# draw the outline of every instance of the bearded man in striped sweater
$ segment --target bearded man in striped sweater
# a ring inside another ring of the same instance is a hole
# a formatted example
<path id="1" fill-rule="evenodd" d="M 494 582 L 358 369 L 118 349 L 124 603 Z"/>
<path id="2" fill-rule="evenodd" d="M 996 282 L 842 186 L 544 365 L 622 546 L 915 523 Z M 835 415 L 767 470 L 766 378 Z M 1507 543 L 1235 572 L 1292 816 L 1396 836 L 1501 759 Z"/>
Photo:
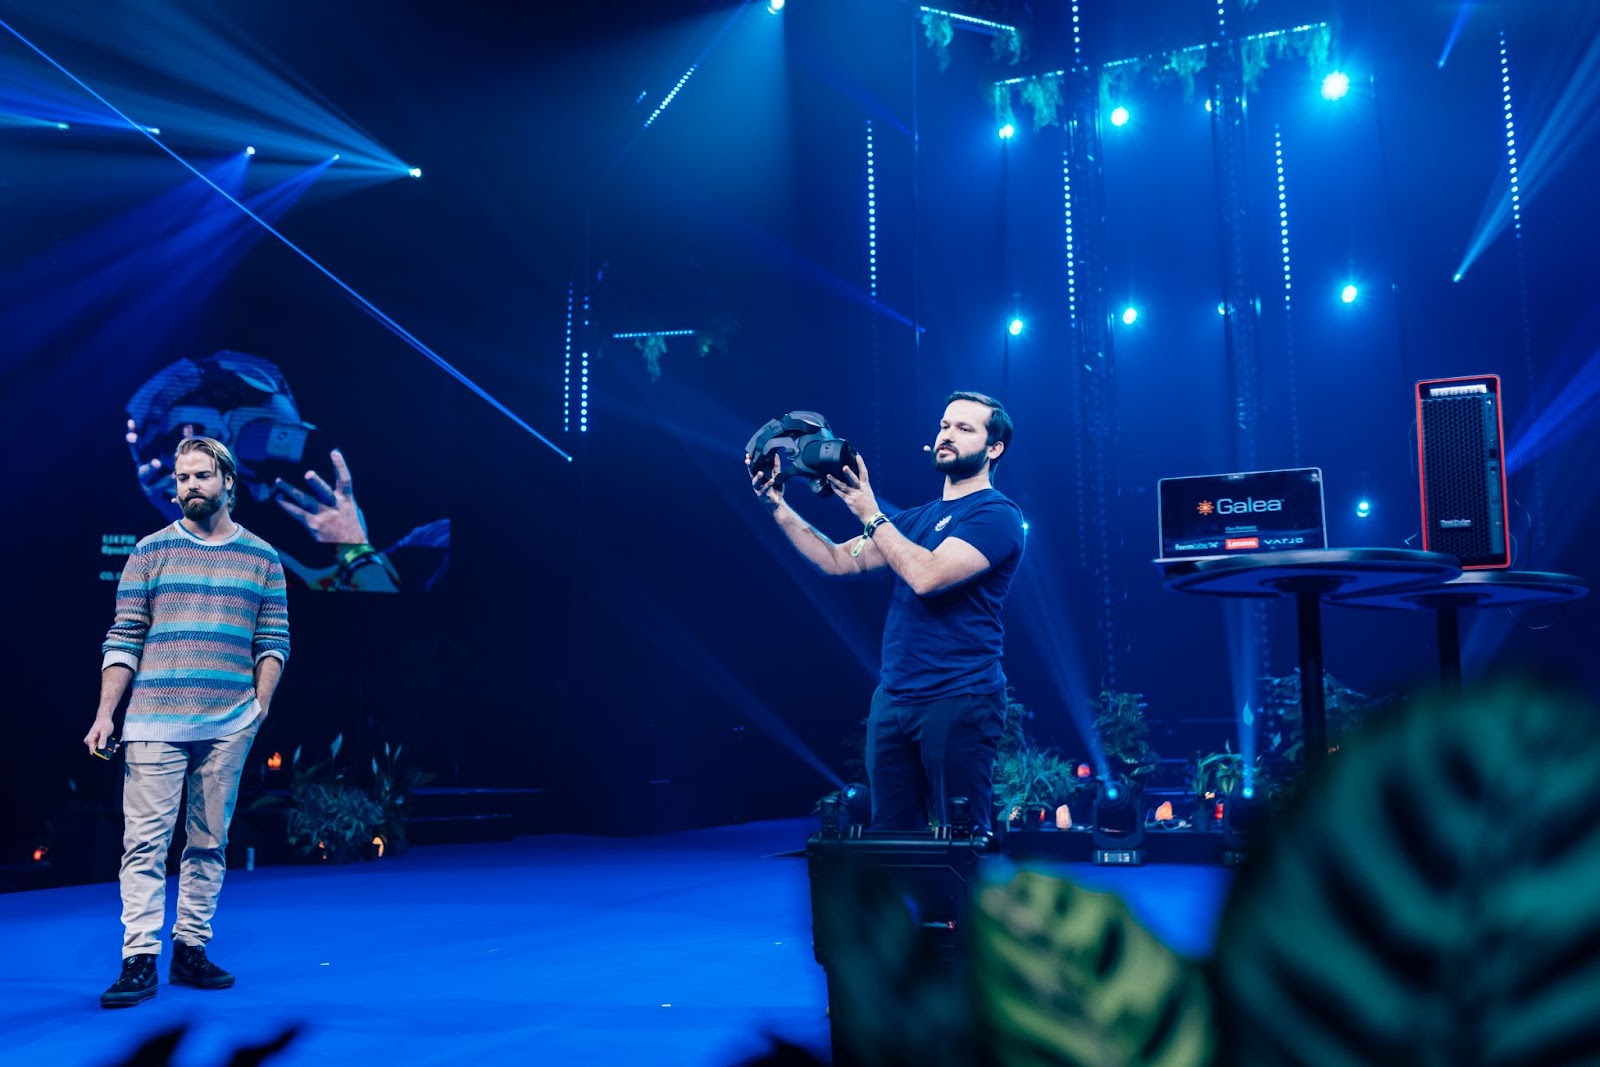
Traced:
<path id="1" fill-rule="evenodd" d="M 189 794 L 169 982 L 204 989 L 230 988 L 236 979 L 205 956 L 224 873 L 227 836 L 248 751 L 267 713 L 290 648 L 284 571 L 274 548 L 232 520 L 237 465 L 227 446 L 210 437 L 188 437 L 176 449 L 174 477 L 183 518 L 140 541 L 126 563 L 117 592 L 116 616 L 105 642 L 99 712 L 84 740 L 91 752 L 108 757 L 117 747 L 113 714 L 132 683 L 120 744 L 124 750 L 124 852 L 120 873 L 124 936 L 121 975 L 101 997 L 103 1007 L 130 1007 L 155 995 L 165 899 L 166 860 L 186 782 Z"/>

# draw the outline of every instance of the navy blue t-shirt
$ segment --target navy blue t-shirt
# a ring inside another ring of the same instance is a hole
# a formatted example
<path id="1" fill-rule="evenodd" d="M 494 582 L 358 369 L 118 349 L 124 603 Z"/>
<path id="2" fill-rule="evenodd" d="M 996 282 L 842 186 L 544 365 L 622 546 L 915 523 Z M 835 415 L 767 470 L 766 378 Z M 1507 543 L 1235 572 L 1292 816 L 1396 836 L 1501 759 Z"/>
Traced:
<path id="1" fill-rule="evenodd" d="M 880 683 L 891 700 L 902 703 L 917 703 L 961 695 L 996 692 L 1006 685 L 1001 666 L 1004 630 L 1001 617 L 1002 605 L 1024 550 L 1023 516 L 1017 505 L 992 487 L 951 501 L 937 500 L 899 513 L 891 520 L 900 534 L 929 551 L 951 536 L 972 545 L 991 563 L 988 569 L 965 582 L 936 594 L 919 598 L 903 580 L 896 580 L 883 634 Z"/>

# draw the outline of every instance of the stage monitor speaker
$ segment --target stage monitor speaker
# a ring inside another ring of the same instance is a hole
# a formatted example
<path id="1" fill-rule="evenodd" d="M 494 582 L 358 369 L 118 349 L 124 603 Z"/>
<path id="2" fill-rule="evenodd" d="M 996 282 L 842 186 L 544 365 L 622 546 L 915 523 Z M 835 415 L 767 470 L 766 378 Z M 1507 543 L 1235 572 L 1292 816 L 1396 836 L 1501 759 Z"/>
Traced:
<path id="1" fill-rule="evenodd" d="M 1503 568 L 1510 565 L 1509 531 L 1503 445 L 1503 422 L 1499 376 L 1495 375 L 1419 381 L 1416 388 L 1418 459 L 1422 516 L 1422 549 L 1458 557 L 1465 569 Z"/>
<path id="2" fill-rule="evenodd" d="M 806 850 L 811 887 L 814 955 L 826 972 L 833 1057 L 835 1067 L 852 1067 L 877 1059 L 854 1045 L 849 1034 L 859 1032 L 858 1014 L 874 1012 L 877 998 L 906 996 L 894 976 L 911 961 L 880 958 L 885 946 L 897 946 L 914 960 L 909 970 L 923 981 L 955 981 L 969 905 L 984 859 L 992 852 L 993 841 L 987 834 L 953 834 L 947 829 L 931 832 L 874 832 L 855 827 L 837 828 L 810 836 Z"/>

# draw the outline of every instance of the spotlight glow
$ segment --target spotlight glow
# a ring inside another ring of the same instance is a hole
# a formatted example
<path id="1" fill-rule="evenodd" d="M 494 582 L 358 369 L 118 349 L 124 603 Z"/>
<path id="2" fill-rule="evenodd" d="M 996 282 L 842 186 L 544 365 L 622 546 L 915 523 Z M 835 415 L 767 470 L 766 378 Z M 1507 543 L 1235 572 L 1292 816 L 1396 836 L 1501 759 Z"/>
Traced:
<path id="1" fill-rule="evenodd" d="M 1010 123 L 1006 123 L 999 128 L 998 135 L 1002 140 L 1008 140 L 1014 137 L 1015 131 L 1014 125 Z"/>
<path id="2" fill-rule="evenodd" d="M 1367 500 L 1363 499 L 1356 504 L 1356 513 L 1358 517 L 1363 518 L 1369 517 L 1371 513 L 1371 503 Z"/>
<path id="3" fill-rule="evenodd" d="M 1110 112 L 1110 120 L 1113 126 L 1120 127 L 1125 126 L 1129 121 L 1131 116 L 1129 110 L 1123 106 L 1117 106 Z"/>
<path id="4" fill-rule="evenodd" d="M 785 0 L 768 0 L 767 9 L 770 14 L 777 14 L 781 12 L 785 5 Z"/>
<path id="5" fill-rule="evenodd" d="M 1134 324 L 1137 320 L 1139 313 L 1136 307 L 1130 305 L 1124 309 L 1121 315 L 1121 319 L 1124 324 L 1130 326 Z"/>
<path id="6" fill-rule="evenodd" d="M 1013 337 L 1018 336 L 1023 332 L 1024 326 L 1023 320 L 1019 318 L 1013 318 L 1008 325 L 1008 332 Z"/>
<path id="7" fill-rule="evenodd" d="M 244 153 L 248 156 L 254 156 L 257 151 L 254 146 L 247 146 Z"/>
<path id="8" fill-rule="evenodd" d="M 1334 101 L 1344 98 L 1348 93 L 1350 86 L 1349 76 L 1342 71 L 1333 71 L 1324 77 L 1321 88 L 1321 95 L 1325 100 Z"/>
<path id="9" fill-rule="evenodd" d="M 1353 304 L 1357 299 L 1359 294 L 1359 290 L 1357 286 L 1353 284 L 1346 284 L 1341 291 L 1340 296 L 1343 303 L 1348 304 Z"/>
<path id="10" fill-rule="evenodd" d="M 418 167 L 410 167 L 407 172 L 412 179 L 420 179 L 422 176 L 422 170 Z"/>

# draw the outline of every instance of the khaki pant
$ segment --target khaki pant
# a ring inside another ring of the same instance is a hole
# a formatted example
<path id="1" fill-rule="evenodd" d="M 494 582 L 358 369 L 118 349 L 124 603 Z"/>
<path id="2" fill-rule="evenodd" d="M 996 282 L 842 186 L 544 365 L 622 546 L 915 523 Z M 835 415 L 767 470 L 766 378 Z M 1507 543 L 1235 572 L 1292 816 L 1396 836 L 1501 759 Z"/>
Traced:
<path id="1" fill-rule="evenodd" d="M 260 725 L 257 718 L 241 731 L 219 739 L 185 742 L 133 741 L 124 743 L 124 852 L 120 873 L 124 933 L 123 957 L 160 952 L 160 936 L 164 918 L 167 858 L 185 785 L 188 789 L 186 821 L 187 842 L 182 855 L 174 941 L 203 947 L 213 935 L 211 926 L 226 867 L 225 847 L 246 757 Z"/>

